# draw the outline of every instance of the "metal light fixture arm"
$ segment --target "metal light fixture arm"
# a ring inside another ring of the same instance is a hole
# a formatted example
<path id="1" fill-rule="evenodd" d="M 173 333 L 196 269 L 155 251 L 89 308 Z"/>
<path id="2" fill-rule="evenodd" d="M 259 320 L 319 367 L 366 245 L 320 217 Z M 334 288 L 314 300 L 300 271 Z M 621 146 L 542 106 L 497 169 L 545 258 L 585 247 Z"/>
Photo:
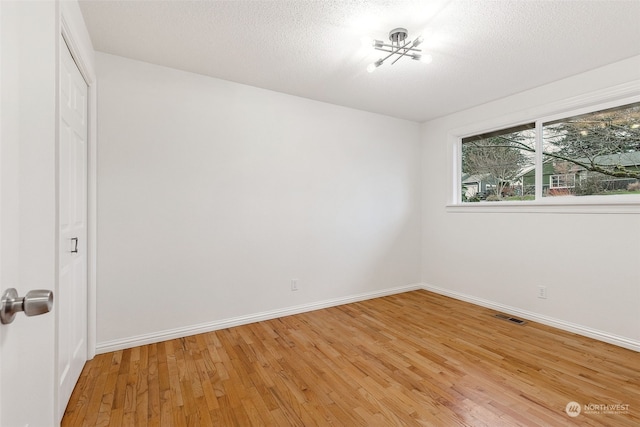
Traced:
<path id="1" fill-rule="evenodd" d="M 421 53 L 423 51 L 417 48 L 423 41 L 422 37 L 420 36 L 413 40 L 405 42 L 407 38 L 408 34 L 407 30 L 403 28 L 397 28 L 390 31 L 389 36 L 391 44 L 385 43 L 379 40 L 374 40 L 373 47 L 377 50 L 388 53 L 388 55 L 379 59 L 367 67 L 368 72 L 373 72 L 376 68 L 380 66 L 388 59 L 394 55 L 399 55 L 391 64 L 392 65 L 405 56 L 417 60 L 424 59 Z"/>

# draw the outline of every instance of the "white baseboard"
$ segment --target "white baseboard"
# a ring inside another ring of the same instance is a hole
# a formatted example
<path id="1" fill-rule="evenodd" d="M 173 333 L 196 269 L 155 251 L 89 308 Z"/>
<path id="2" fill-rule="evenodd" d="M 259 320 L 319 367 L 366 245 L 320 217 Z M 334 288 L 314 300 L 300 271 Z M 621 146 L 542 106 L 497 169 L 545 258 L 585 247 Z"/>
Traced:
<path id="1" fill-rule="evenodd" d="M 371 299 L 421 289 L 436 293 L 533 321 L 632 350 L 640 352 L 640 342 L 627 338 L 531 312 L 431 285 L 424 283 L 404 286 L 300 305 L 205 323 L 186 327 L 178 328 L 98 343 L 95 352 L 99 354 L 163 341 L 252 323 L 316 310 Z"/>
<path id="2" fill-rule="evenodd" d="M 422 284 L 409 285 L 327 300 L 247 315 L 179 328 L 167 330 L 120 339 L 98 343 L 96 347 L 96 354 L 100 354 L 159 342 L 188 336 L 252 323 L 316 310 L 355 302 L 401 293 L 424 288 Z"/>
<path id="3" fill-rule="evenodd" d="M 640 342 L 630 339 L 580 325 L 549 317 L 487 300 L 445 289 L 424 283 L 422 289 L 460 300 L 523 318 L 570 332 L 605 342 L 635 351 L 640 352 Z"/>

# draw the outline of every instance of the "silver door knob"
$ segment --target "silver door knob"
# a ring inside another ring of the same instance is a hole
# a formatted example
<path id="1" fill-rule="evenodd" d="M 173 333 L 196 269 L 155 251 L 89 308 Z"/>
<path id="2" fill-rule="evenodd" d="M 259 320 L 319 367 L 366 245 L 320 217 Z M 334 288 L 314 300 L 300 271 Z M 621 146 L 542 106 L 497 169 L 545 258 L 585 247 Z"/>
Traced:
<path id="1" fill-rule="evenodd" d="M 34 316 L 50 312 L 53 306 L 53 292 L 49 290 L 34 290 L 30 291 L 23 297 L 19 297 L 15 288 L 9 288 L 3 293 L 0 304 L 0 320 L 2 324 L 8 324 L 12 322 L 18 312 L 23 311 L 26 316 Z"/>

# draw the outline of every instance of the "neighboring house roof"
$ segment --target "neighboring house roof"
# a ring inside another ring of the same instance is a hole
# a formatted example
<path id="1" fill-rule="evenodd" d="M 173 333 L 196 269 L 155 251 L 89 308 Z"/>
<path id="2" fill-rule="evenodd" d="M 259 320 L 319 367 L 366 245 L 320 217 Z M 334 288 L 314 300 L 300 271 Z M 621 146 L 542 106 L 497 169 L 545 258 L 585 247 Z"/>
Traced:
<path id="1" fill-rule="evenodd" d="M 631 166 L 640 166 L 640 151 L 632 151 L 634 152 L 629 152 L 609 155 L 597 156 L 594 161 L 598 164 L 611 165 L 618 165 L 626 167 Z M 585 158 L 586 159 L 578 159 L 578 161 L 586 163 L 590 163 L 590 160 Z"/>
<path id="2" fill-rule="evenodd" d="M 490 177 L 490 174 L 466 174 L 462 176 L 462 184 L 477 183 L 479 183 L 485 180 Z"/>
<path id="3" fill-rule="evenodd" d="M 523 168 L 517 176 L 517 178 L 519 178 L 531 172 L 535 172 L 535 164 L 532 165 L 524 168 Z"/>
<path id="4" fill-rule="evenodd" d="M 608 166 L 619 165 L 625 167 L 640 167 L 640 151 L 598 156 L 594 158 L 596 163 L 602 165 L 610 165 Z M 518 176 L 518 178 L 527 175 L 531 175 L 535 173 L 535 164 L 522 170 Z M 545 165 L 555 161 L 563 161 L 552 157 L 547 157 L 544 161 Z M 587 158 L 580 158 L 575 161 L 582 163 L 588 164 L 592 161 Z M 578 166 L 582 171 L 584 169 Z"/>

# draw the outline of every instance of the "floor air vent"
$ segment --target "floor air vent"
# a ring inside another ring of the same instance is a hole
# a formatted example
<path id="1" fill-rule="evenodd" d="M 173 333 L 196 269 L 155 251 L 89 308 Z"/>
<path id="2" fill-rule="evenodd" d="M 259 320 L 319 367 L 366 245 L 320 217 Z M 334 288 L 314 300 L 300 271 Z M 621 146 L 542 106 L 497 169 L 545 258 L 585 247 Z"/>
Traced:
<path id="1" fill-rule="evenodd" d="M 505 314 L 499 313 L 494 316 L 497 318 L 511 322 L 515 324 L 522 325 L 523 325 L 527 322 L 525 321 Z"/>

